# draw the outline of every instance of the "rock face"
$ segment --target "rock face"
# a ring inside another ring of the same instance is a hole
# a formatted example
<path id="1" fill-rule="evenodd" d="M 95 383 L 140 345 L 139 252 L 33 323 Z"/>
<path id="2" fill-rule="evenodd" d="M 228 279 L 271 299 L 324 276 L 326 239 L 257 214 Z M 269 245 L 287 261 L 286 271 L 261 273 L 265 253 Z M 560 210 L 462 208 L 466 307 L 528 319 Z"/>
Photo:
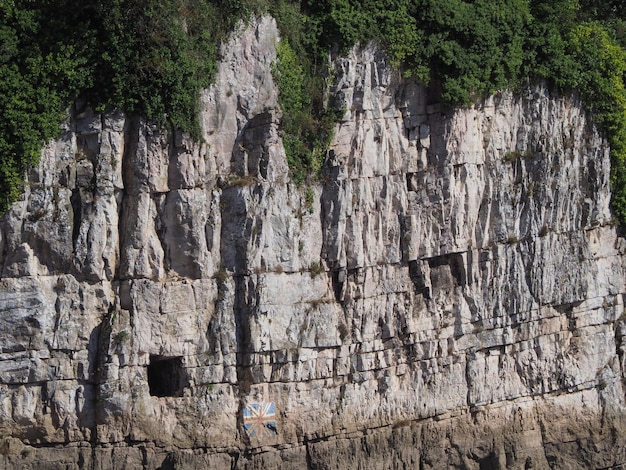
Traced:
<path id="1" fill-rule="evenodd" d="M 0 468 L 390 468 L 604 468 L 626 464 L 625 350 L 623 240 L 617 237 L 610 215 L 609 149 L 576 98 L 557 95 L 541 85 L 517 95 L 502 92 L 469 109 L 448 111 L 431 102 L 425 88 L 393 71 L 381 53 L 369 47 L 335 61 L 333 92 L 345 108 L 319 184 L 297 189 L 290 181 L 280 134 L 280 113 L 271 68 L 279 35 L 271 17 L 253 21 L 226 46 L 215 86 L 202 94 L 204 143 L 168 134 L 143 121 L 118 114 L 98 115 L 76 106 L 61 138 L 46 147 L 39 166 L 30 173 L 24 196 L 0 222 Z"/>

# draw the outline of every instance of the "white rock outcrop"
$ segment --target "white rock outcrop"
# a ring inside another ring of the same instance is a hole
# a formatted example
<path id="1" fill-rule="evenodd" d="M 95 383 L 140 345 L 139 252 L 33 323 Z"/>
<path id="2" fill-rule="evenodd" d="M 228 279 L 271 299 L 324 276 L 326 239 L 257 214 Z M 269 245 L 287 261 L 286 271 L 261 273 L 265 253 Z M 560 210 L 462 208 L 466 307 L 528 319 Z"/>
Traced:
<path id="1" fill-rule="evenodd" d="M 520 94 L 501 92 L 468 109 L 443 110 L 418 83 L 401 77 L 372 46 L 335 60 L 332 90 L 344 110 L 319 183 L 306 190 L 291 184 L 280 135 L 280 111 L 271 69 L 279 36 L 274 19 L 254 19 L 225 46 L 215 85 L 202 94 L 202 144 L 117 113 L 100 115 L 76 105 L 62 137 L 45 147 L 40 165 L 30 173 L 23 197 L 0 221 L 0 468 L 467 468 L 608 468 L 626 464 L 624 276 L 624 244 L 611 220 L 609 148 L 578 100 L 537 85 Z M 260 432 L 246 430 L 251 404 L 274 403 L 274 413 Z"/>

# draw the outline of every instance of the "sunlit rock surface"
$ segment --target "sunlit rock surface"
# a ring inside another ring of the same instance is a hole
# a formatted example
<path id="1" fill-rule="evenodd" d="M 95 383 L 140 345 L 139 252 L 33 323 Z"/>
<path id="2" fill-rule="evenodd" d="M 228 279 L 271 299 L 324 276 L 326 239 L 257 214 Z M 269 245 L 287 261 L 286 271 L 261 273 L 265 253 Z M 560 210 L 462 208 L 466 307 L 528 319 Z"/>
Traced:
<path id="1" fill-rule="evenodd" d="M 319 182 L 301 189 L 291 183 L 279 131 L 281 115 L 271 69 L 279 34 L 272 18 L 254 20 L 225 46 L 216 84 L 202 95 L 202 144 L 117 113 L 97 115 L 77 104 L 61 138 L 45 147 L 40 165 L 29 174 L 24 196 L 0 221 L 0 468 L 217 468 L 465 468 L 604 468 L 626 464 L 624 376 L 624 241 L 618 237 L 610 215 L 609 149 L 578 100 L 538 86 L 514 95 L 504 91 L 467 110 L 445 110 L 421 86 L 391 69 L 383 54 L 369 47 L 334 61 L 332 90 L 343 113 Z M 253 425 L 250 412 L 266 409 Z"/>

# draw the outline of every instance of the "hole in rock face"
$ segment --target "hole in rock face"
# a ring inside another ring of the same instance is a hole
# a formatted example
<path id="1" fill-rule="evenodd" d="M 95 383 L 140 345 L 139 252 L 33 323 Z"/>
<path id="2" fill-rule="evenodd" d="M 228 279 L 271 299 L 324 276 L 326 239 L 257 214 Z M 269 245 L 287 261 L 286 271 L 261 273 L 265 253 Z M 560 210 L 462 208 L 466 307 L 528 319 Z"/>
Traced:
<path id="1" fill-rule="evenodd" d="M 501 468 L 496 453 L 492 453 L 478 461 L 479 465 L 479 470 L 496 470 Z"/>
<path id="2" fill-rule="evenodd" d="M 160 397 L 181 397 L 185 388 L 189 386 L 188 378 L 182 363 L 182 357 L 167 357 L 151 355 L 148 367 L 148 380 L 150 395 Z"/>

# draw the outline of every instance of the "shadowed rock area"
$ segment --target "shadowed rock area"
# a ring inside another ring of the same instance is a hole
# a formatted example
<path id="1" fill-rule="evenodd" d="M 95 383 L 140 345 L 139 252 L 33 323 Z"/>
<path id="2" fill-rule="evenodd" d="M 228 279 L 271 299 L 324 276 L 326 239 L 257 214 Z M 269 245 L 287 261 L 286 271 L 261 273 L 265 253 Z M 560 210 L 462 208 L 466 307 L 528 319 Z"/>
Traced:
<path id="1" fill-rule="evenodd" d="M 545 86 L 497 94 L 468 109 L 444 110 L 418 83 L 402 77 L 373 46 L 334 60 L 331 89 L 345 113 L 339 123 L 319 182 L 310 186 L 314 199 L 290 182 L 280 131 L 281 114 L 271 68 L 279 35 L 273 18 L 253 20 L 224 47 L 216 83 L 202 95 L 202 144 L 117 112 L 100 116 L 76 104 L 61 137 L 44 149 L 40 165 L 29 174 L 24 195 L 0 221 L 0 467 L 8 469 L 369 468 L 471 469 L 618 468 L 626 464 L 624 273 L 624 240 L 618 236 L 610 214 L 609 148 L 576 97 L 559 95 Z"/>

